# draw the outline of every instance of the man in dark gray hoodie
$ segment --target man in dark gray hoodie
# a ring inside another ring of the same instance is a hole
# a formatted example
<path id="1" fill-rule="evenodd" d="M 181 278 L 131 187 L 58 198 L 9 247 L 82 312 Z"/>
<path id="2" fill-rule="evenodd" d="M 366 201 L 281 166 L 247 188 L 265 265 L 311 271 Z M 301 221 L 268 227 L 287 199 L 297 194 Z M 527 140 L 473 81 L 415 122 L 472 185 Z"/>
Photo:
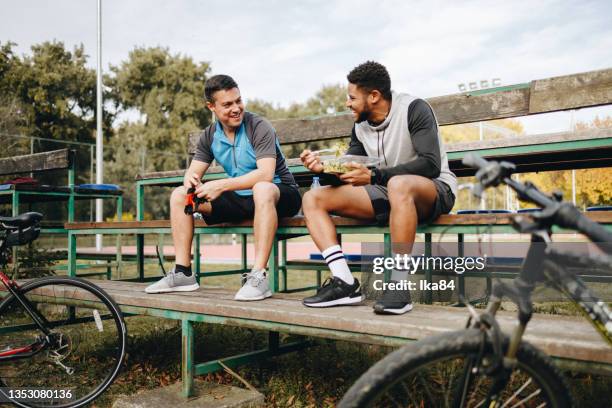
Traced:
<path id="1" fill-rule="evenodd" d="M 345 185 L 334 187 L 328 186 L 307 192 L 303 198 L 303 210 L 310 233 L 332 272 L 332 278 L 326 282 L 316 294 L 303 300 L 305 306 L 316 307 L 357 304 L 362 300 L 358 281 L 353 277 L 337 240 L 336 229 L 329 215 L 334 214 L 363 219 L 375 219 L 382 225 L 389 223 L 394 255 L 410 254 L 415 238 L 418 223 L 431 222 L 441 214 L 450 212 L 454 204 L 457 188 L 456 176 L 449 170 L 447 157 L 440 137 L 434 112 L 426 101 L 410 95 L 392 92 L 389 74 L 384 66 L 376 62 L 368 61 L 354 68 L 348 75 L 348 97 L 346 106 L 352 111 L 355 119 L 348 154 L 376 157 L 382 162 L 379 168 L 370 169 L 355 163 L 352 170 L 340 176 Z M 376 313 L 402 314 L 412 309 L 409 290 L 386 290 L 373 308 Z M 313 172 L 323 172 L 323 167 L 316 153 L 306 150 L 300 156 L 305 166 Z M 408 271 L 393 269 L 390 280 L 398 282 L 408 279 Z"/>

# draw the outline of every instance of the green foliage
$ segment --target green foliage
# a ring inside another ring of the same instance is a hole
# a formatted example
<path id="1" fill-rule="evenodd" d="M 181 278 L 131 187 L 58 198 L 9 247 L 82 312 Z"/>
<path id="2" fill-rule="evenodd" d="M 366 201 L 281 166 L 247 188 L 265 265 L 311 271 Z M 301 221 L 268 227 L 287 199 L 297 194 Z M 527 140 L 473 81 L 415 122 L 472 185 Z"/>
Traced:
<path id="1" fill-rule="evenodd" d="M 211 116 L 203 101 L 204 85 L 209 68 L 209 63 L 195 63 L 192 58 L 179 55 L 171 55 L 166 48 L 157 47 L 153 48 L 136 48 L 130 52 L 128 59 L 116 67 L 110 67 L 115 76 L 108 83 L 114 91 L 114 98 L 121 109 L 136 109 L 143 119 L 139 124 L 125 124 L 118 129 L 116 137 L 121 138 L 138 131 L 143 133 L 138 147 L 172 154 L 161 155 L 149 161 L 151 167 L 145 170 L 170 170 L 184 164 L 181 159 L 187 151 L 187 135 L 191 132 L 201 129 L 210 123 Z"/>
<path id="2" fill-rule="evenodd" d="M 263 116 L 270 120 L 296 118 L 302 118 L 340 113 L 347 110 L 345 105 L 347 92 L 346 87 L 339 84 L 333 85 L 324 85 L 314 96 L 310 98 L 303 104 L 295 103 L 286 108 L 258 99 L 250 99 L 245 109 Z"/>
<path id="3" fill-rule="evenodd" d="M 256 99 L 249 100 L 246 109 L 252 112 L 263 116 L 270 120 L 304 118 L 341 113 L 346 111 L 346 105 L 347 91 L 346 87 L 340 84 L 333 85 L 325 85 L 312 97 L 302 104 L 294 103 L 287 108 L 282 107 L 262 100 Z M 322 142 L 302 143 L 287 146 L 283 146 L 283 152 L 286 156 L 291 158 L 298 157 L 301 152 L 306 148 L 315 150 L 330 147 L 338 141 L 331 140 Z"/>

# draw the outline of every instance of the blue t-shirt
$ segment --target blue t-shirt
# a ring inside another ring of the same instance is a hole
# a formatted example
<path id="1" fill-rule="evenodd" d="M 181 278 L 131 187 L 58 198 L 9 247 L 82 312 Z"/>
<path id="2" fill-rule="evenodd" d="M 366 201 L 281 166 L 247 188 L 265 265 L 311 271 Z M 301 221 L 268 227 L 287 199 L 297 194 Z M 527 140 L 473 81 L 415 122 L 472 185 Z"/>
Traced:
<path id="1" fill-rule="evenodd" d="M 225 135 L 222 125 L 218 122 L 213 123 L 203 131 L 193 159 L 210 164 L 214 158 L 223 168 L 229 177 L 239 177 L 257 169 L 257 160 L 266 157 L 276 157 L 276 167 L 273 182 L 297 186 L 293 177 L 288 169 L 275 132 L 270 123 L 259 116 L 246 111 L 242 123 L 236 132 L 233 143 Z M 241 195 L 252 195 L 252 189 L 235 191 Z"/>

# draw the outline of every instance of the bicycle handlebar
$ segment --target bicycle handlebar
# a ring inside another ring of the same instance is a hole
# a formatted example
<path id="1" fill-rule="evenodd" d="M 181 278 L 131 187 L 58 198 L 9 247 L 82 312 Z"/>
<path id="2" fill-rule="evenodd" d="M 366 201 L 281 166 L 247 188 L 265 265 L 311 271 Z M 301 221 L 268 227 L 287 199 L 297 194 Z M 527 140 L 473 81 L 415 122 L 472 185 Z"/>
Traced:
<path id="1" fill-rule="evenodd" d="M 607 253 L 612 253 L 612 233 L 608 232 L 604 227 L 586 217 L 574 206 L 570 203 L 561 201 L 561 196 L 557 195 L 549 196 L 541 191 L 534 185 L 530 183 L 524 184 L 514 180 L 510 177 L 515 168 L 514 164 L 506 162 L 488 161 L 473 153 L 468 153 L 463 160 L 463 164 L 478 169 L 476 176 L 480 188 L 476 192 L 483 190 L 491 186 L 496 186 L 503 183 L 515 190 L 521 199 L 534 203 L 542 208 L 541 212 L 532 215 L 537 220 L 548 220 L 552 223 L 561 227 L 575 230 L 587 236 L 601 249 Z"/>

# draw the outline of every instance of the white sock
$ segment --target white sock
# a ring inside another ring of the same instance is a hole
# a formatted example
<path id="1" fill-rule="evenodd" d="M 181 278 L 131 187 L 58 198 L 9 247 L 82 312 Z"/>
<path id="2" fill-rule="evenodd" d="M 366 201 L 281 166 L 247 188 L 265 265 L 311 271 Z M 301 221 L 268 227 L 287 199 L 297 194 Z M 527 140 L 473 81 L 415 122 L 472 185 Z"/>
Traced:
<path id="1" fill-rule="evenodd" d="M 407 280 L 408 278 L 409 272 L 410 271 L 403 268 L 399 269 L 397 268 L 393 268 L 391 272 L 390 279 L 390 280 L 399 282 L 403 280 Z M 398 254 L 392 253 L 393 259 L 395 259 Z M 401 258 L 402 260 L 404 256 L 404 254 L 399 254 Z M 401 266 L 403 267 L 403 260 Z"/>
<path id="2" fill-rule="evenodd" d="M 334 245 L 322 251 L 322 255 L 329 267 L 333 276 L 341 279 L 350 285 L 354 284 L 354 278 L 351 273 L 341 248 L 340 245 Z"/>

